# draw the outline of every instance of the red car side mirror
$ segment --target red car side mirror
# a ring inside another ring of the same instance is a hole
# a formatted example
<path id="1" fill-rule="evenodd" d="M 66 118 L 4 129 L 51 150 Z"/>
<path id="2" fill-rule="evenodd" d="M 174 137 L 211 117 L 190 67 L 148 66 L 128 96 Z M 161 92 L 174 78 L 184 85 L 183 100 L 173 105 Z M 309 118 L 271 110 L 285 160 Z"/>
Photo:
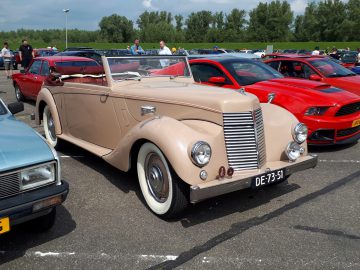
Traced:
<path id="1" fill-rule="evenodd" d="M 319 75 L 315 74 L 311 74 L 313 75 L 310 75 L 309 79 L 315 81 L 321 81 L 322 79 Z"/>
<path id="2" fill-rule="evenodd" d="M 208 83 L 219 84 L 224 84 L 226 80 L 225 78 L 220 76 L 215 76 L 217 77 L 210 77 L 208 81 Z"/>

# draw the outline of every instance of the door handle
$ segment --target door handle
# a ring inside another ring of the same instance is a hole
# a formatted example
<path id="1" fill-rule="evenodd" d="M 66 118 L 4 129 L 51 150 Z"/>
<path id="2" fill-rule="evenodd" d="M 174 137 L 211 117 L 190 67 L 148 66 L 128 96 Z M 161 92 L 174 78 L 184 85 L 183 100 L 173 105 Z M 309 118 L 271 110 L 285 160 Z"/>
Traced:
<path id="1" fill-rule="evenodd" d="M 156 111 L 156 107 L 154 106 L 148 105 L 144 105 L 146 106 L 141 106 L 141 115 L 154 114 Z"/>

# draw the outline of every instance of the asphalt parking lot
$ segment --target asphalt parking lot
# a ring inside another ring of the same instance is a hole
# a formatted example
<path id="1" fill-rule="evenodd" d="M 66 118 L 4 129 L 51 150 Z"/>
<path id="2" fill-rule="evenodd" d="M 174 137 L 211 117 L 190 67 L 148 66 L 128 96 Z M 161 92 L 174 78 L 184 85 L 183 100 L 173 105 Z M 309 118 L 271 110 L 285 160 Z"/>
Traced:
<path id="1" fill-rule="evenodd" d="M 64 205 L 59 207 L 56 224 L 51 231 L 41 234 L 35 234 L 28 231 L 25 226 L 14 227 L 11 232 L 0 236 L 0 269 L 211 269 L 360 269 L 360 143 L 349 146 L 341 147 L 311 148 L 310 152 L 319 154 L 319 163 L 316 168 L 292 175 L 287 182 L 260 190 L 244 190 L 208 200 L 190 207 L 182 219 L 166 222 L 158 218 L 149 211 L 143 202 L 135 173 L 122 173 L 95 156 L 70 144 L 60 153 L 63 178 L 70 183 L 70 193 Z M 7 103 L 15 101 L 14 89 L 0 70 L 0 98 Z M 42 133 L 42 129 L 29 119 L 34 109 L 34 102 L 27 102 L 23 111 L 17 117 Z"/>

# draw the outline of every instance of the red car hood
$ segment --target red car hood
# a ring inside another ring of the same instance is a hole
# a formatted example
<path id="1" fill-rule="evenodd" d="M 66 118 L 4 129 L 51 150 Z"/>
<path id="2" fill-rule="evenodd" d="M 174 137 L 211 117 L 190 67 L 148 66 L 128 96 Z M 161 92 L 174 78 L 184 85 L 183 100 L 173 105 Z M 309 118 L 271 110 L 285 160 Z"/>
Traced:
<path id="1" fill-rule="evenodd" d="M 331 78 L 325 78 L 325 81 L 330 84 L 334 86 L 342 88 L 360 96 L 360 75 L 356 75 L 358 76 L 347 77 Z"/>
<path id="2" fill-rule="evenodd" d="M 267 89 L 267 90 L 277 94 L 286 95 L 301 99 L 303 101 L 308 105 L 327 106 L 334 106 L 335 104 L 342 105 L 360 101 L 360 97 L 350 92 L 340 89 L 331 86 L 331 85 L 308 80 L 300 79 L 285 78 L 281 79 L 274 79 L 272 80 L 259 82 L 255 84 L 247 86 L 246 89 L 250 90 L 252 89 L 260 91 L 263 89 Z"/>

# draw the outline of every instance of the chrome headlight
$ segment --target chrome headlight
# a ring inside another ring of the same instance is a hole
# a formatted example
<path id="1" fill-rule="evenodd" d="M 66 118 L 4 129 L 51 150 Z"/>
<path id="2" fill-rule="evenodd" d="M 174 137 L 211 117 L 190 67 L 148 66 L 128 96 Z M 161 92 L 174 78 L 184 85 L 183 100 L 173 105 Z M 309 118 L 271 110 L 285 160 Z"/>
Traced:
<path id="1" fill-rule="evenodd" d="M 30 189 L 47 184 L 51 183 L 56 181 L 56 174 L 55 163 L 50 163 L 48 164 L 39 166 L 27 169 L 22 170 L 20 173 L 20 188 L 22 191 Z"/>
<path id="2" fill-rule="evenodd" d="M 295 127 L 293 131 L 293 138 L 297 143 L 301 144 L 306 141 L 308 134 L 308 129 L 306 125 L 302 123 L 298 123 Z"/>
<path id="3" fill-rule="evenodd" d="M 200 167 L 202 167 L 209 163 L 211 156 L 211 148 L 209 144 L 203 141 L 197 141 L 193 146 L 191 152 L 191 157 L 194 164 Z"/>
<path id="4" fill-rule="evenodd" d="M 304 153 L 305 149 L 297 143 L 295 142 L 290 142 L 287 146 L 285 151 L 287 156 L 288 157 L 290 161 L 296 161 L 300 156 L 300 155 Z"/>

